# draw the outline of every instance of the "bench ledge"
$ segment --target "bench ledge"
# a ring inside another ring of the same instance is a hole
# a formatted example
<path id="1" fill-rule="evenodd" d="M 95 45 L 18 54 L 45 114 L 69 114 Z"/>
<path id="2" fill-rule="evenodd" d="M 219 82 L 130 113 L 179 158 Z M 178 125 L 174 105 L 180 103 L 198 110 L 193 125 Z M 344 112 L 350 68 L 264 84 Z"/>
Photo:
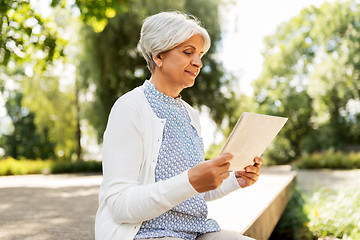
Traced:
<path id="1" fill-rule="evenodd" d="M 281 216 L 291 195 L 294 187 L 296 172 L 290 170 L 292 168 L 285 166 L 279 167 L 267 167 L 262 168 L 262 173 L 258 181 L 253 186 L 233 192 L 222 198 L 208 203 L 209 212 L 208 217 L 216 220 L 222 229 L 240 233 L 256 239 L 268 239 Z"/>

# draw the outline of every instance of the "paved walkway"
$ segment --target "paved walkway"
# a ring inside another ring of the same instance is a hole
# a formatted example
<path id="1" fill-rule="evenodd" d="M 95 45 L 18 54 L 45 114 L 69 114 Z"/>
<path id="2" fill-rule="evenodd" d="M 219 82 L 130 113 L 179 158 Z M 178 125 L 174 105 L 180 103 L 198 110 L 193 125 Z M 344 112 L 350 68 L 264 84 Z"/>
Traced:
<path id="1" fill-rule="evenodd" d="M 324 188 L 332 190 L 343 189 L 347 189 L 358 188 L 360 184 L 360 170 L 334 170 L 323 169 L 319 170 L 302 170 L 298 171 L 297 178 L 297 183 L 305 192 L 309 194 L 320 189 Z"/>
<path id="2" fill-rule="evenodd" d="M 52 239 L 83 240 L 94 239 L 94 221 L 97 208 L 97 201 L 99 186 L 102 179 L 100 175 L 29 175 L 25 176 L 20 176 L 0 177 L 0 240 L 54 240 Z"/>
<path id="3" fill-rule="evenodd" d="M 75 175 L 36 175 L 18 176 L 0 177 L 0 240 L 50 240 L 54 239 L 83 240 L 94 239 L 94 222 L 97 206 L 97 201 L 99 186 L 103 177 L 99 175 Z M 320 171 L 299 171 L 297 179 L 300 186 L 308 191 L 315 187 L 327 186 L 330 187 L 359 186 L 360 182 L 360 170 L 346 171 L 330 171 L 322 170 Z M 264 174 L 278 174 L 273 169 L 264 169 Z"/>

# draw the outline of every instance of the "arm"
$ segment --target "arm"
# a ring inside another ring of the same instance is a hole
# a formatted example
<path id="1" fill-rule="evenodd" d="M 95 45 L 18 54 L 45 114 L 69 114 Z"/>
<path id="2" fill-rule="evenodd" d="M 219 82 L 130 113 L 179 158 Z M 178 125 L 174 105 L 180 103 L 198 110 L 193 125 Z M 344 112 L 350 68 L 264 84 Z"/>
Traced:
<path id="1" fill-rule="evenodd" d="M 231 192 L 241 188 L 235 176 L 235 172 L 231 172 L 229 177 L 223 181 L 223 182 L 220 187 L 214 190 L 209 191 L 205 193 L 204 197 L 205 201 L 212 201 L 220 198 L 223 197 Z"/>
<path id="2" fill-rule="evenodd" d="M 246 167 L 245 171 L 237 171 L 231 172 L 230 176 L 226 179 L 225 179 L 220 187 L 214 190 L 206 192 L 204 197 L 206 201 L 210 201 L 215 200 L 224 196 L 235 190 L 239 189 L 240 188 L 244 188 L 252 185 L 257 181 L 260 174 L 260 168 L 263 163 L 262 159 L 260 158 L 255 158 L 254 160 L 254 164 L 255 165 Z"/>
<path id="3" fill-rule="evenodd" d="M 121 99 L 115 103 L 115 104 L 110 114 L 107 128 L 104 134 L 103 153 L 103 168 L 104 180 L 103 184 L 105 192 L 105 200 L 115 222 L 120 223 L 135 223 L 150 219 L 160 215 L 185 200 L 198 194 L 189 182 L 188 173 L 186 172 L 165 181 L 144 185 L 140 185 L 138 181 L 143 159 L 143 140 L 139 114 L 133 104 L 121 101 Z"/>

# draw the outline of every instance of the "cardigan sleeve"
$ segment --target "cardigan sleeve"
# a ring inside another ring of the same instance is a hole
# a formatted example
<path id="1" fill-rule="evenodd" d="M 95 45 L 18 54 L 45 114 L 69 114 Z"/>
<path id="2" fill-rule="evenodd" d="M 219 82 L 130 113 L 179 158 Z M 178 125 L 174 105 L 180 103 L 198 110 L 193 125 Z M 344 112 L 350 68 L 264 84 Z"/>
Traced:
<path id="1" fill-rule="evenodd" d="M 102 184 L 104 189 L 104 196 L 99 199 L 105 201 L 108 208 L 114 221 L 119 224 L 124 223 L 136 223 L 154 218 L 158 216 L 182 202 L 198 194 L 189 181 L 187 171 L 172 178 L 147 185 L 141 185 L 138 181 L 144 155 L 143 149 L 143 131 L 142 133 L 139 111 L 134 103 L 120 98 L 114 105 L 109 116 L 108 124 L 104 134 L 103 149 L 103 171 L 104 179 Z"/>
<path id="2" fill-rule="evenodd" d="M 205 201 L 210 201 L 218 199 L 236 190 L 241 188 L 236 179 L 235 174 L 234 172 L 231 172 L 229 177 L 223 181 L 223 182 L 219 188 L 206 192 L 204 196 Z"/>

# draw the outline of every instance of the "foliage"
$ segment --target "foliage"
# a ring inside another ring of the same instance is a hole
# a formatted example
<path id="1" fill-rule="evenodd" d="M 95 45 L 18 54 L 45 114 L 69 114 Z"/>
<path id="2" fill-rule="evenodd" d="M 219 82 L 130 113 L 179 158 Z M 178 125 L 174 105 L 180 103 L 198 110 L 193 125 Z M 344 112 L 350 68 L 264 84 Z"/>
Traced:
<path id="1" fill-rule="evenodd" d="M 51 166 L 51 173 L 70 173 L 89 172 L 99 172 L 99 174 L 102 170 L 102 163 L 98 161 L 85 161 L 80 160 L 76 161 L 54 161 Z"/>
<path id="2" fill-rule="evenodd" d="M 13 175 L 37 174 L 41 174 L 43 171 L 47 171 L 47 169 L 50 169 L 51 163 L 52 162 L 48 160 L 46 161 L 38 159 L 39 160 L 22 160 L 20 161 L 13 158 L 6 158 L 0 160 L 0 176 Z"/>
<path id="3" fill-rule="evenodd" d="M 75 136 L 76 124 L 75 92 L 72 86 L 65 88 L 61 91 L 60 80 L 58 76 L 53 76 L 45 74 L 42 75 L 35 73 L 33 77 L 29 78 L 24 78 L 22 83 L 25 97 L 24 96 L 23 104 L 36 114 L 34 121 L 41 136 L 47 136 L 51 142 L 55 143 L 55 147 L 54 151 L 58 157 L 70 158 L 76 152 L 76 134 Z"/>
<path id="4" fill-rule="evenodd" d="M 206 104 L 211 110 L 211 115 L 218 124 L 232 112 L 230 101 L 232 94 L 225 91 L 226 87 L 230 85 L 231 77 L 225 75 L 222 65 L 215 60 L 214 56 L 216 45 L 220 38 L 220 28 L 218 20 L 218 1 L 213 0 L 209 1 L 171 0 L 157 0 L 150 3 L 146 1 L 132 0 L 128 3 L 128 10 L 117 14 L 114 18 L 108 20 L 108 23 L 103 31 L 99 33 L 94 32 L 90 27 L 85 28 L 82 34 L 85 46 L 80 67 L 80 74 L 83 88 L 91 90 L 94 97 L 87 109 L 87 117 L 91 123 L 98 131 L 99 140 L 101 139 L 106 125 L 108 115 L 113 104 L 118 97 L 143 83 L 145 79 L 149 79 L 150 74 L 146 67 L 146 63 L 137 48 L 141 25 L 145 17 L 169 9 L 175 9 L 192 14 L 199 18 L 208 30 L 213 44 L 209 52 L 204 56 L 203 61 L 204 68 L 197 78 L 195 86 L 182 92 L 183 98 L 196 108 Z"/>
<path id="5" fill-rule="evenodd" d="M 328 150 L 330 151 L 322 152 L 318 153 L 306 154 L 302 156 L 295 161 L 296 167 L 300 169 L 317 169 L 321 168 L 338 169 L 360 169 L 360 152 L 355 152 L 345 153 L 340 151 Z"/>
<path id="6" fill-rule="evenodd" d="M 54 65 L 61 66 L 70 61 L 76 65 L 73 40 L 74 34 L 70 36 L 71 40 L 65 40 L 63 36 L 69 35 L 69 29 L 78 24 L 71 15 L 70 10 L 65 1 L 59 0 L 52 1 L 49 10 L 53 13 L 48 17 L 44 17 L 36 10 L 36 1 L 31 2 L 27 0 L 6 0 L 0 2 L 0 11 L 1 15 L 0 24 L 0 91 L 4 93 L 5 99 L 14 91 L 9 86 L 15 83 L 22 86 L 16 90 L 23 95 L 21 105 L 30 110 L 32 121 L 36 124 L 28 131 L 33 131 L 40 140 L 45 142 L 51 139 L 51 144 L 55 144 L 55 151 L 58 156 L 68 158 L 76 151 L 79 159 L 81 154 L 80 136 L 81 138 L 80 123 L 79 92 L 74 83 L 70 88 L 64 89 L 60 83 L 60 78 L 64 78 L 63 73 L 57 74 Z M 108 17 L 112 17 L 115 13 L 113 8 L 120 9 L 126 7 L 126 1 L 86 1 L 78 0 L 70 7 L 75 11 L 78 6 L 81 13 L 80 19 L 91 25 L 97 30 L 102 30 L 106 24 Z M 0 140 L 4 145 L 8 155 L 13 153 L 15 157 L 19 156 L 13 151 L 9 152 L 11 148 L 16 149 L 19 145 L 14 146 L 10 143 L 8 138 L 0 136 Z M 30 149 L 34 141 L 26 145 L 22 148 Z M 37 157 L 46 157 L 41 153 Z M 52 64 L 55 59 L 56 63 Z"/>
<path id="7" fill-rule="evenodd" d="M 205 153 L 205 159 L 208 160 L 209 160 L 219 155 L 220 152 L 222 148 L 226 141 L 225 138 L 220 144 L 216 144 L 214 143 L 210 145 L 208 149 Z"/>
<path id="8" fill-rule="evenodd" d="M 71 128 L 72 108 L 73 103 L 69 104 L 73 98 L 69 92 L 63 93 L 60 88 L 55 86 L 51 76 L 55 76 L 54 71 L 54 61 L 64 60 L 64 49 L 67 42 L 59 34 L 59 29 L 55 19 L 45 18 L 35 11 L 33 6 L 27 1 L 2 1 L 0 5 L 2 16 L 0 27 L 1 32 L 0 51 L 0 71 L 0 89 L 7 102 L 6 105 L 13 105 L 7 109 L 8 114 L 12 119 L 13 128 L 7 136 L 0 136 L 3 143 L 6 154 L 17 158 L 21 156 L 29 158 L 46 158 L 55 156 L 54 150 L 64 149 L 65 154 L 74 151 L 71 142 L 75 131 Z M 18 123 L 11 115 L 23 115 L 22 120 L 28 119 L 27 124 L 23 121 Z M 14 89 L 21 98 L 21 102 L 13 102 Z M 21 136 L 18 127 L 19 123 L 22 129 Z M 57 116 L 61 121 L 55 121 Z M 61 15 L 57 13 L 57 20 Z M 19 149 L 20 154 L 14 149 Z M 46 70 L 50 68 L 52 72 Z"/>
<path id="9" fill-rule="evenodd" d="M 309 229 L 317 236 L 320 237 L 333 236 L 342 239 L 360 239 L 360 201 L 359 203 L 360 195 L 360 190 L 355 188 L 356 189 L 344 189 L 337 191 L 330 191 L 325 189 L 314 193 L 308 200 L 305 206 L 305 210 L 310 220 L 308 224 Z"/>
<path id="10" fill-rule="evenodd" d="M 360 217 L 360 203 L 358 200 L 360 196 L 360 192 L 358 189 L 346 188 L 331 191 L 326 189 L 321 189 L 308 196 L 297 186 L 295 191 L 278 223 L 269 239 L 291 239 L 295 240 L 300 239 L 333 239 L 334 237 L 337 239 L 352 240 L 359 239 L 360 235 L 359 227 Z"/>
<path id="11" fill-rule="evenodd" d="M 36 58 L 39 54 L 38 50 L 42 52 L 43 66 L 62 55 L 62 50 L 58 45 L 58 38 L 57 33 L 50 22 L 43 18 L 32 9 L 29 1 L 19 0 L 2 0 L 0 3 L 0 12 L 1 16 L 0 21 L 0 65 L 5 66 L 12 60 L 19 64 L 27 61 L 25 60 Z"/>
<path id="12" fill-rule="evenodd" d="M 109 0 L 95 1 L 79 0 L 75 0 L 70 7 L 70 8 L 74 9 L 78 9 L 80 12 L 80 17 L 84 23 L 92 27 L 95 32 L 100 32 L 104 29 L 108 22 L 108 19 L 116 16 L 116 12 L 126 12 L 129 7 L 126 0 Z M 59 7 L 66 8 L 67 4 L 68 4 L 66 0 L 51 0 L 51 7 L 56 8 L 54 7 Z"/>
<path id="13" fill-rule="evenodd" d="M 260 76 L 254 83 L 254 98 L 259 103 L 258 111 L 262 113 L 283 116 L 290 118 L 276 140 L 280 143 L 273 148 L 269 155 L 278 163 L 287 163 L 305 153 L 331 148 L 339 149 L 350 144 L 359 144 L 360 112 L 357 107 L 360 102 L 360 67 L 360 44 L 360 9 L 358 0 L 349 0 L 330 3 L 325 3 L 318 8 L 313 6 L 303 9 L 299 15 L 279 26 L 275 34 L 267 37 L 265 41 L 265 45 L 263 70 Z"/>
<path id="14" fill-rule="evenodd" d="M 23 157 L 28 158 L 36 158 L 36 157 L 44 159 L 46 158 L 53 157 L 54 144 L 48 138 L 47 132 L 48 130 L 47 126 L 44 130 L 45 132 L 43 139 L 37 132 L 34 122 L 34 114 L 24 107 L 21 103 L 23 96 L 20 92 L 14 91 L 10 93 L 10 94 L 5 105 L 9 116 L 12 122 L 13 131 L 9 134 L 4 134 L 1 139 L 1 144 L 4 148 L 6 156 L 12 156 L 15 158 Z"/>
<path id="15" fill-rule="evenodd" d="M 36 174 L 64 173 L 69 173 L 92 172 L 101 172 L 102 167 L 102 163 L 98 161 L 76 161 L 74 162 L 70 161 L 54 160 L 26 159 L 16 160 L 13 158 L 6 158 L 4 159 L 0 159 L 0 176 L 13 175 Z"/>
<path id="16" fill-rule="evenodd" d="M 272 240 L 280 239 L 295 240 L 314 239 L 313 234 L 309 230 L 306 225 L 309 221 L 309 219 L 305 212 L 304 207 L 306 203 L 307 198 L 304 192 L 296 185 L 293 193 L 283 213 L 272 234 L 269 239 Z"/>

